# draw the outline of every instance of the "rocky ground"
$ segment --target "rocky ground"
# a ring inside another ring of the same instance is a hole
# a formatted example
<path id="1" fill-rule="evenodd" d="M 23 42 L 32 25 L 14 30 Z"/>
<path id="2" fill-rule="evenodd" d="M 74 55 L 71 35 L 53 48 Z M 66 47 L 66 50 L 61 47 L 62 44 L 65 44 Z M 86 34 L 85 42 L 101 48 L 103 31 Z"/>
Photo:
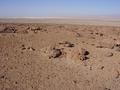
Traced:
<path id="1" fill-rule="evenodd" d="M 85 25 L 49 24 L 42 24 L 16 23 L 18 24 L 12 23 L 0 23 L 0 90 L 120 90 L 120 27 L 114 26 L 105 26 L 89 25 Z"/>

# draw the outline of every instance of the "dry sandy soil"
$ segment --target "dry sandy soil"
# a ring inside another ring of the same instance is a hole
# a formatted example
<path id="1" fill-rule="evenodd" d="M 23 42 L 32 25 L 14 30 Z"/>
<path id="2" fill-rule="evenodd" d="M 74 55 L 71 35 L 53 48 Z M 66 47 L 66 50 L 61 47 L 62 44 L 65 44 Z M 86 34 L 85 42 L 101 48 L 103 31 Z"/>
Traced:
<path id="1" fill-rule="evenodd" d="M 120 90 L 120 27 L 116 26 L 108 26 L 86 25 L 82 25 L 52 24 L 18 23 L 0 23 L 0 90 Z"/>

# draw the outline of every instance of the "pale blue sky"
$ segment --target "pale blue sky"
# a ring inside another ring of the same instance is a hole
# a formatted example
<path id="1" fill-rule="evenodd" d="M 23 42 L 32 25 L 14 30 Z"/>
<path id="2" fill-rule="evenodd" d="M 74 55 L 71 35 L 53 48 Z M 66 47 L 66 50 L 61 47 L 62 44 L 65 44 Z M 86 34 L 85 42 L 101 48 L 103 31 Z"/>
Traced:
<path id="1" fill-rule="evenodd" d="M 0 17 L 38 17 L 43 16 L 41 17 L 50 16 L 79 16 L 100 15 L 120 15 L 120 0 L 0 0 Z"/>

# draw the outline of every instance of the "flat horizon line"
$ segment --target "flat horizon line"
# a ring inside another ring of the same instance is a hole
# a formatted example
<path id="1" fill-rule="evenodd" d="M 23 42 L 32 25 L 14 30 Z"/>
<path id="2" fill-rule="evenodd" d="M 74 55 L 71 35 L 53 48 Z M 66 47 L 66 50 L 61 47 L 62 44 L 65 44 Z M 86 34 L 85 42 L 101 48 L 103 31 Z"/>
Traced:
<path id="1" fill-rule="evenodd" d="M 1 16 L 0 19 L 4 18 L 2 19 L 23 19 L 21 18 L 26 19 L 63 19 L 61 18 L 66 19 L 77 19 L 81 18 L 79 19 L 84 18 L 120 18 L 120 15 L 85 15 L 81 16 L 9 16 L 7 17 Z"/>

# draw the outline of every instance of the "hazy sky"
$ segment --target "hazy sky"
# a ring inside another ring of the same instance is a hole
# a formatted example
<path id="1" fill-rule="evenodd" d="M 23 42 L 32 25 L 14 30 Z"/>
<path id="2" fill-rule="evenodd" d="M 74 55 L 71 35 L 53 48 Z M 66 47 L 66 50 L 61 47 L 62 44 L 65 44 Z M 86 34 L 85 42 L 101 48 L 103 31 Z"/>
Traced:
<path id="1" fill-rule="evenodd" d="M 94 15 L 120 15 L 120 0 L 0 0 L 0 17 L 29 17 L 50 16 L 82 16 L 87 15 L 85 16 Z"/>

